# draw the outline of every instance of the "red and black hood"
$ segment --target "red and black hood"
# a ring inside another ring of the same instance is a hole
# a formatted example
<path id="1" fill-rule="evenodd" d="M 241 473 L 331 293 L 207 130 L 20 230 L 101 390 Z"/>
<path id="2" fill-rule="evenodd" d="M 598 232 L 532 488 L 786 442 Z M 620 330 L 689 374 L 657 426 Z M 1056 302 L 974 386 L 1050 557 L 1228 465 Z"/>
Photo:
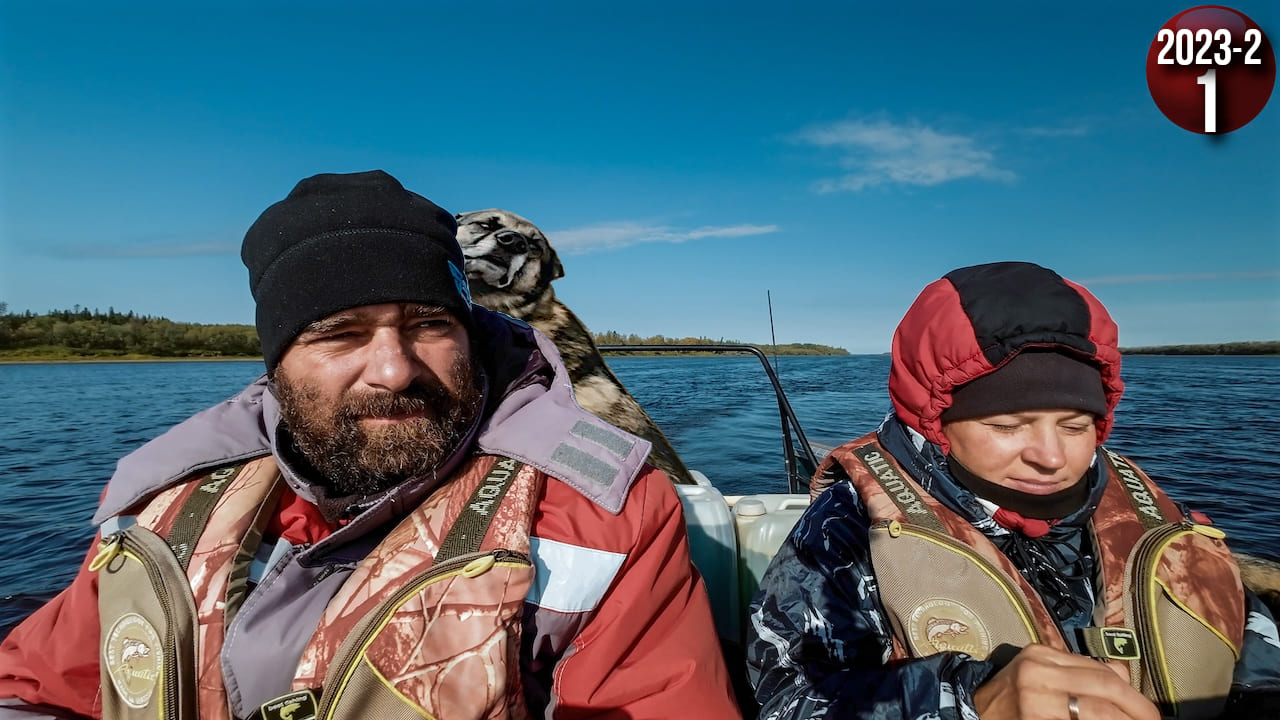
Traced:
<path id="1" fill-rule="evenodd" d="M 1117 326 L 1097 298 L 1084 288 L 1036 264 L 1021 262 L 1001 262 L 957 269 L 925 287 L 904 316 L 893 336 L 889 392 L 897 417 L 948 453 L 950 447 L 941 431 L 940 414 L 951 405 L 953 390 L 998 368 L 1022 350 L 1029 347 L 1054 349 L 1095 365 L 1101 373 L 1108 411 L 1097 423 L 1099 443 L 1107 437 L 1123 390 Z"/>

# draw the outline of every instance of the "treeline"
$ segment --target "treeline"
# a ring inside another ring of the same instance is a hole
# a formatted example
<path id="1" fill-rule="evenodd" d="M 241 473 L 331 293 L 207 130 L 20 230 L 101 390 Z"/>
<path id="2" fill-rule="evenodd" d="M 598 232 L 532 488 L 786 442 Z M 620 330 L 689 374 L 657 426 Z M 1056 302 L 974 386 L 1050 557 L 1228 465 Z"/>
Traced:
<path id="1" fill-rule="evenodd" d="M 1252 341 L 1215 344 L 1189 345 L 1175 345 L 1126 348 L 1121 349 L 1122 354 L 1129 355 L 1271 355 L 1280 354 L 1280 341 Z"/>
<path id="2" fill-rule="evenodd" d="M 175 322 L 165 318 L 136 314 L 132 311 L 121 313 L 110 307 L 104 312 L 75 305 L 73 309 L 37 314 L 31 312 L 9 313 L 6 303 L 0 301 L 0 359 L 21 360 L 171 358 L 254 358 L 262 356 L 255 326 L 235 324 L 213 325 Z M 678 344 L 706 345 L 715 344 L 738 344 L 734 340 L 699 338 L 668 338 L 662 335 L 647 337 L 610 331 L 593 335 L 599 345 Z M 818 344 L 801 343 L 776 346 L 778 355 L 848 355 L 848 350 Z M 759 346 L 767 352 L 773 352 L 772 346 Z"/>
<path id="3" fill-rule="evenodd" d="M 174 322 L 165 318 L 117 312 L 112 307 L 105 312 L 79 307 L 38 315 L 30 312 L 8 313 L 5 303 L 0 303 L 0 357 L 15 359 L 131 358 L 138 357 L 178 358 L 185 357 L 260 357 L 260 347 L 255 327 L 248 325 L 208 325 Z"/>
<path id="4" fill-rule="evenodd" d="M 163 358 L 260 358 L 260 346 L 255 326 L 235 324 L 209 325 L 177 322 L 161 317 L 138 315 L 131 311 L 121 313 L 110 307 L 106 312 L 77 306 L 70 310 L 53 311 L 45 314 L 9 313 L 6 303 L 0 301 L 0 358 L 17 359 L 138 358 L 154 357 Z M 1280 341 L 1251 341 L 1214 344 L 1157 346 L 1121 348 L 1124 355 L 1280 355 Z M 693 345 L 740 344 L 733 340 L 698 337 L 669 338 L 662 335 L 644 336 L 607 331 L 593 334 L 597 345 Z M 846 349 L 812 343 L 791 343 L 776 345 L 777 355 L 850 355 Z M 767 353 L 774 354 L 774 345 L 756 345 Z"/>
<path id="5" fill-rule="evenodd" d="M 597 345 L 696 345 L 745 344 L 735 340 L 685 337 L 681 338 L 668 338 L 662 335 L 643 337 L 633 334 L 624 334 L 613 331 L 607 331 L 603 333 L 592 333 Z M 812 343 L 792 343 L 776 345 L 776 354 L 781 355 L 850 355 L 847 349 Z M 767 353 L 774 354 L 775 346 L 753 344 Z"/>

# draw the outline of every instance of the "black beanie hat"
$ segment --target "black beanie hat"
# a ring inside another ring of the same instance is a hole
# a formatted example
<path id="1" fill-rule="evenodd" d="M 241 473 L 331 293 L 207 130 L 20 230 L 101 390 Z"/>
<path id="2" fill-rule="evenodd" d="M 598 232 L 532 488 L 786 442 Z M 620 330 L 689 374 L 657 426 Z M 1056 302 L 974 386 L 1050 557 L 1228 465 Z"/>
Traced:
<path id="1" fill-rule="evenodd" d="M 943 422 L 1031 410 L 1062 409 L 1080 410 L 1098 417 L 1106 416 L 1108 407 L 1099 369 L 1088 363 L 1065 354 L 1048 350 L 1024 349 L 997 369 L 954 390 L 951 404 L 939 417 Z"/>
<path id="2" fill-rule="evenodd" d="M 240 255 L 249 272 L 250 288 L 256 303 L 256 323 L 267 368 L 273 372 L 289 344 L 311 323 L 347 308 L 380 303 L 409 302 L 442 307 L 471 328 L 470 298 L 453 215 L 418 194 L 408 191 L 394 178 L 381 170 L 350 174 L 319 174 L 300 181 L 285 199 L 269 207 L 246 232 Z"/>

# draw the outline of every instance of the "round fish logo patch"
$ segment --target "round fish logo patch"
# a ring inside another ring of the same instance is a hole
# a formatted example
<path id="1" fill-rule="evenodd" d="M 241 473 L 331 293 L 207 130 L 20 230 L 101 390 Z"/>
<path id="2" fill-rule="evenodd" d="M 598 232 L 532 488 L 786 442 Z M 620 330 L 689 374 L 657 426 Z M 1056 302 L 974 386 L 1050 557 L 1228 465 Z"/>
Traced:
<path id="1" fill-rule="evenodd" d="M 953 651 L 966 653 L 977 659 L 985 659 L 992 650 L 989 633 L 976 614 L 960 603 L 947 599 L 932 599 L 925 602 L 912 613 L 908 622 L 908 633 L 912 646 L 919 655 L 925 656 L 940 652 Z"/>
<path id="2" fill-rule="evenodd" d="M 141 709 L 147 706 L 160 679 L 162 668 L 161 640 L 153 626 L 143 617 L 135 613 L 128 613 L 117 620 L 105 636 L 103 647 L 104 662 L 115 689 L 128 706 Z"/>

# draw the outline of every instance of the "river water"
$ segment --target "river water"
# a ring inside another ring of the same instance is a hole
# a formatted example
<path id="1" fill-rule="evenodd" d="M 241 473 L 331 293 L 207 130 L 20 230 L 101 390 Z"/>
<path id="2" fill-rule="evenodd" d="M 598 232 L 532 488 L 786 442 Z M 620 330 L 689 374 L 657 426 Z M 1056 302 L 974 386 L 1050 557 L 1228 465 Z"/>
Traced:
<path id="1" fill-rule="evenodd" d="M 88 521 L 116 459 L 192 413 L 232 395 L 262 372 L 261 362 L 250 361 L 0 365 L 0 524 L 10 551 L 0 567 L 0 629 L 31 608 L 29 598 L 46 596 L 69 582 L 94 532 Z M 1136 460 L 1175 497 L 1208 514 L 1227 532 L 1233 549 L 1280 559 L 1280 505 L 1276 488 L 1280 480 L 1280 357 L 1200 356 L 1136 356 L 1125 359 L 1123 374 L 1127 387 L 1108 446 Z M 714 356 L 706 357 L 615 357 L 609 365 L 661 426 L 688 466 L 703 471 L 724 494 L 785 491 L 777 402 L 758 360 L 750 357 Z M 809 440 L 833 446 L 871 430 L 887 412 L 888 355 L 831 357 L 780 357 L 777 372 Z"/>

